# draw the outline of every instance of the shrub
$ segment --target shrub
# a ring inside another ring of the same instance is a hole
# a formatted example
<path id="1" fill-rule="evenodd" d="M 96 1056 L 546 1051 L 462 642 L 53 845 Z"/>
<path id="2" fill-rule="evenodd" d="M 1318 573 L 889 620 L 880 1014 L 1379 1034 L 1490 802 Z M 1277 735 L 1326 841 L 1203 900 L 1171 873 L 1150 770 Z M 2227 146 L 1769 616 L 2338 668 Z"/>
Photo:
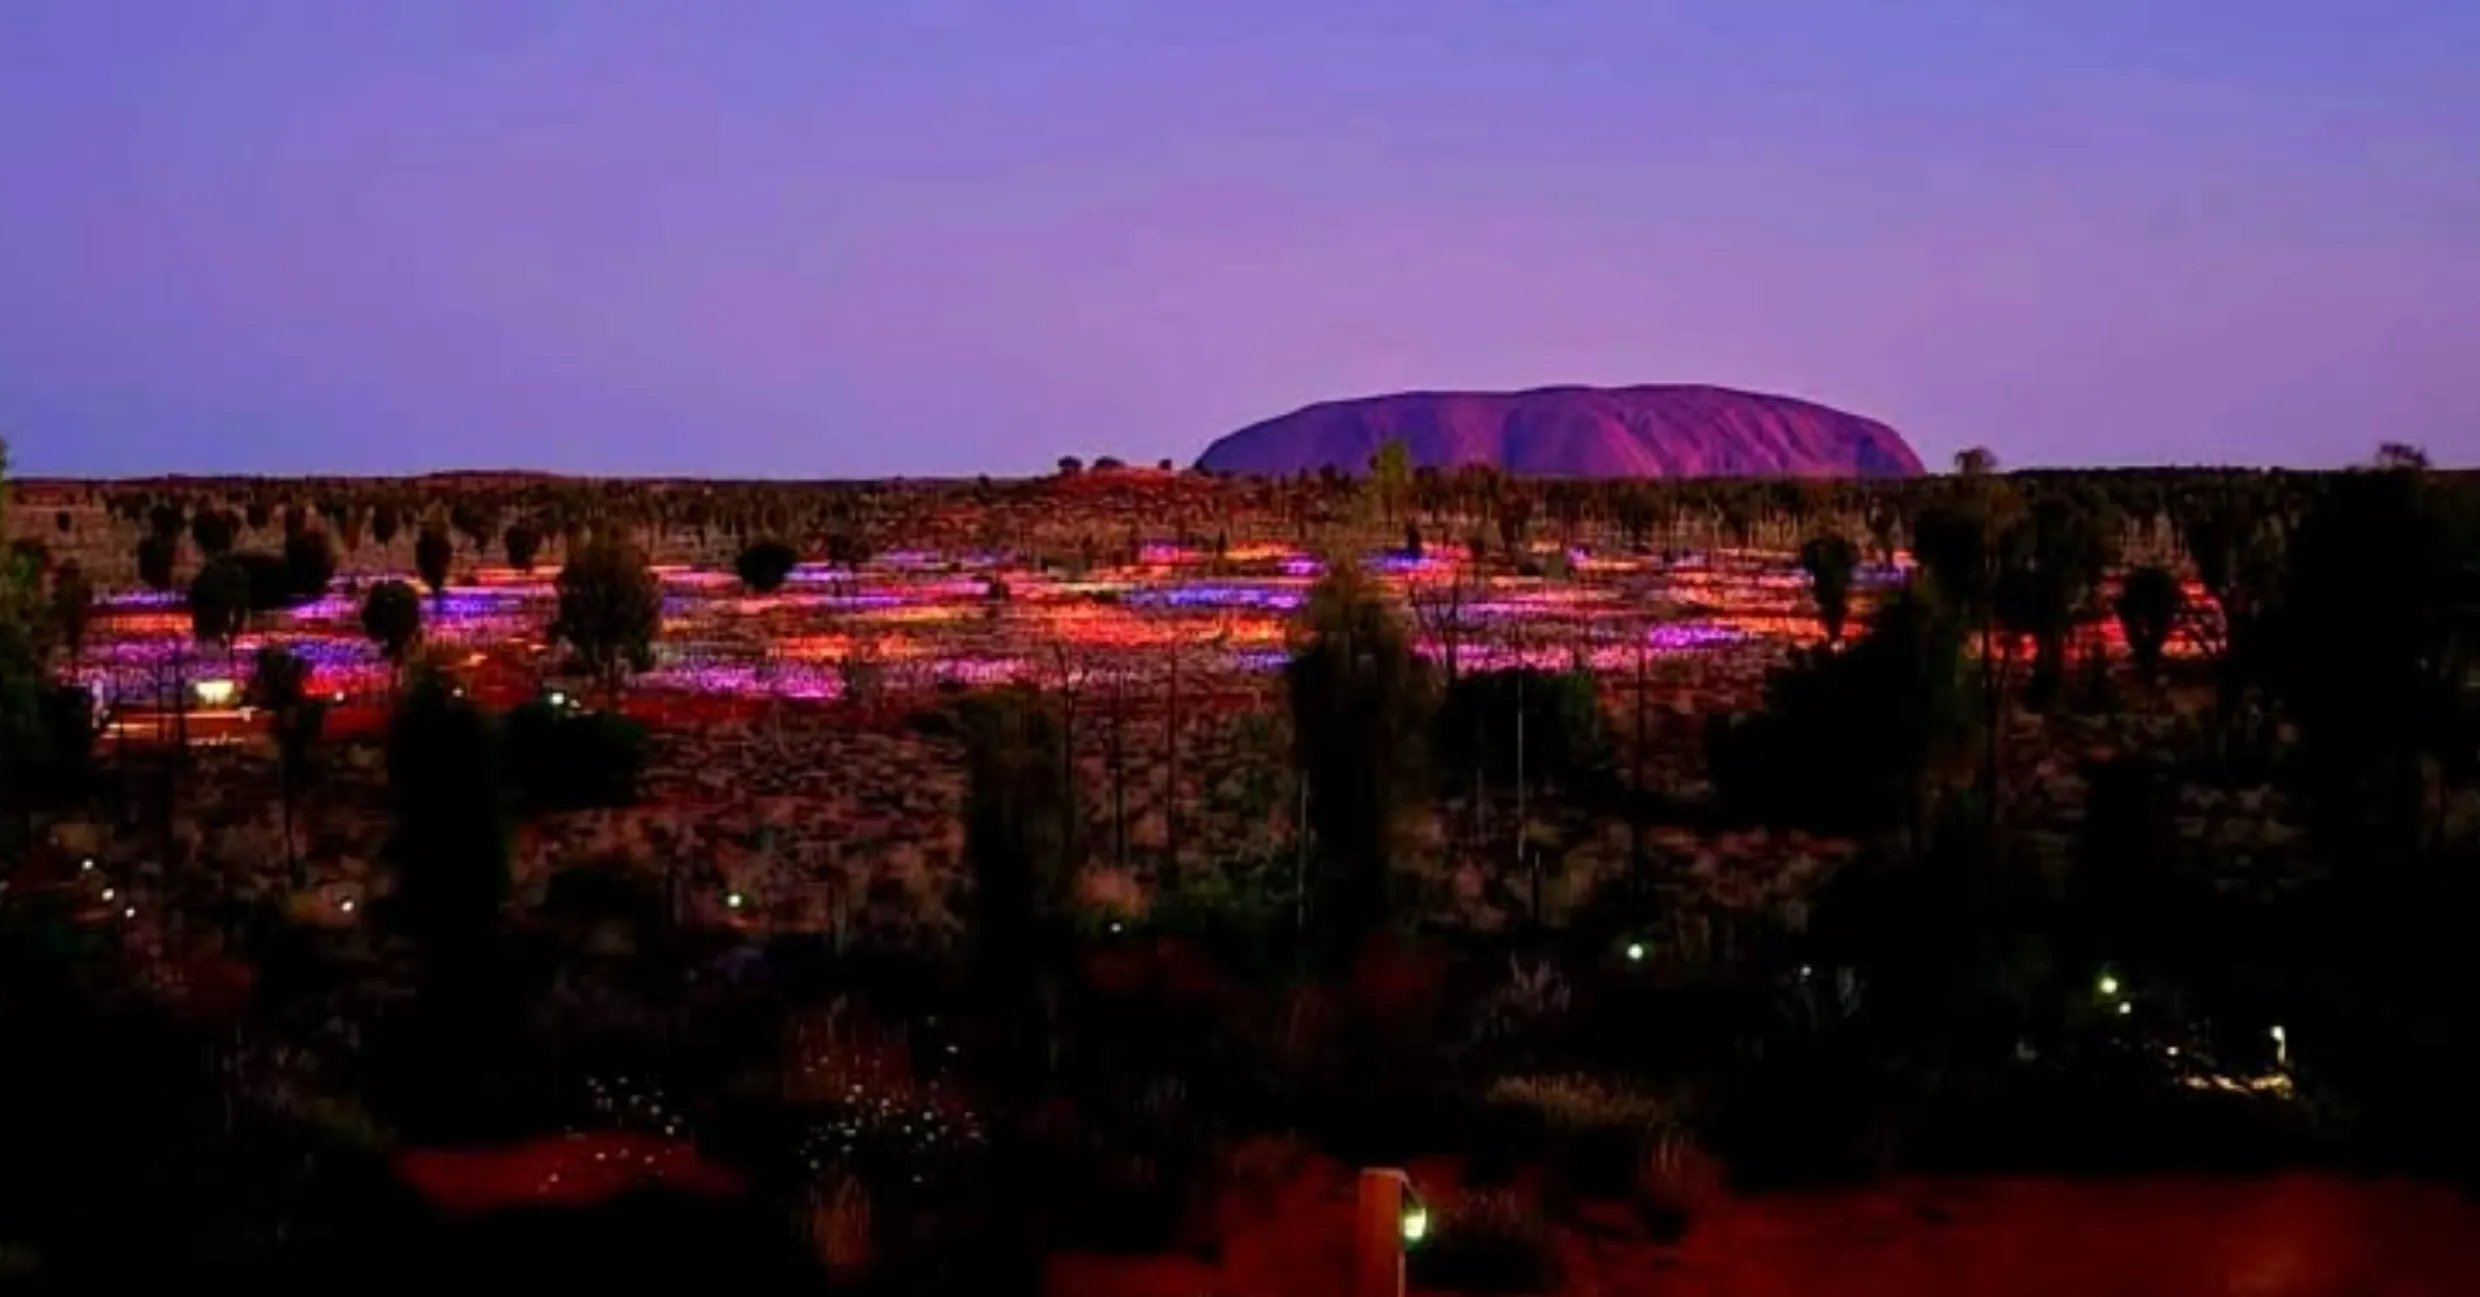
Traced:
<path id="1" fill-rule="evenodd" d="M 1634 1199 L 1639 1218 L 1649 1232 L 1660 1238 L 1674 1239 L 1683 1234 L 1694 1216 L 1716 1204 L 1725 1196 L 1726 1174 L 1721 1164 L 1704 1150 L 1684 1127 L 1668 1126 L 1654 1132 L 1646 1140 L 1635 1169 Z"/>
<path id="2" fill-rule="evenodd" d="M 1634 1186 L 1640 1161 L 1657 1136 L 1674 1124 L 1677 1105 L 1668 1098 L 1587 1075 L 1504 1078 L 1491 1088 L 1492 1104 L 1539 1112 L 1552 1161 L 1562 1187 L 1591 1197 L 1619 1197 Z"/>
<path id="3" fill-rule="evenodd" d="M 646 730 L 638 723 L 612 711 L 579 712 L 538 699 L 510 712 L 504 734 L 509 765 L 522 801 L 532 810 L 565 810 L 633 804 L 647 759 Z"/>
<path id="4" fill-rule="evenodd" d="M 1556 1291 L 1561 1285 L 1562 1270 L 1547 1223 L 1509 1193 L 1486 1191 L 1467 1194 L 1434 1219 L 1429 1237 L 1407 1255 L 1407 1271 L 1412 1282 L 1420 1287 L 1472 1293 L 1538 1293 Z"/>

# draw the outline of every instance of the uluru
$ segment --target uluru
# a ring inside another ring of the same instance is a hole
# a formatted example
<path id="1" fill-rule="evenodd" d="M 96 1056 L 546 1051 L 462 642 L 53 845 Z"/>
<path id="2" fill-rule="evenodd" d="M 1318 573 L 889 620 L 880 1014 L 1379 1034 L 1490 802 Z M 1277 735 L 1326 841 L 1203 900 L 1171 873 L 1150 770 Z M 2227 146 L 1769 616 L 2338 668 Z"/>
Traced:
<path id="1" fill-rule="evenodd" d="M 1415 392 L 1324 402 L 1232 432 L 1206 447 L 1197 465 L 1209 471 L 1273 475 L 1325 469 L 1362 473 L 1381 446 L 1400 438 L 1415 464 L 1444 470 L 1477 463 L 1528 476 L 1599 478 L 1749 476 L 1898 477 L 1922 474 L 1924 465 L 1900 434 L 1884 423 L 1800 399 L 1703 385 L 1643 385 L 1623 387 L 1559 386 L 1516 392 Z"/>

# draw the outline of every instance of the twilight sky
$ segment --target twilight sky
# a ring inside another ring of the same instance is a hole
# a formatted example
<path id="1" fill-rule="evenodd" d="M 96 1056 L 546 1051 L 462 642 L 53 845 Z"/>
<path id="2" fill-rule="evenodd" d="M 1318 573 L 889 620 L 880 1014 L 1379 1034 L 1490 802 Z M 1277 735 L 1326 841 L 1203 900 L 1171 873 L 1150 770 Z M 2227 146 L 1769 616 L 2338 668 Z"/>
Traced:
<path id="1" fill-rule="evenodd" d="M 2461 0 L 271 0 L 0 0 L 0 428 L 21 474 L 396 472 L 461 466 L 751 476 L 1016 473 L 1071 453 L 1188 460 L 1215 434 L 1319 399 L 1407 388 L 1700 380 L 1797 394 L 1889 421 L 1933 463 L 1982 442 L 2008 463 L 2343 463 L 2399 438 L 2460 465 L 2480 458 L 2480 2 Z"/>

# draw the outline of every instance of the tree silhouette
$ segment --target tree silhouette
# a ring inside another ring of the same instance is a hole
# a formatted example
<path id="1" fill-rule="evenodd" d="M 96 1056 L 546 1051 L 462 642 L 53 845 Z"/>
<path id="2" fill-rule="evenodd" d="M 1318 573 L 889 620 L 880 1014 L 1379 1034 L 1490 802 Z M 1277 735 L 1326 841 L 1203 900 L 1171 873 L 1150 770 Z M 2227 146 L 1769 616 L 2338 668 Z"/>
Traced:
<path id="1" fill-rule="evenodd" d="M 137 543 L 135 551 L 136 568 L 141 581 L 151 589 L 161 592 L 170 592 L 176 581 L 177 544 L 173 539 L 158 532 L 151 532 Z"/>
<path id="2" fill-rule="evenodd" d="M 251 585 L 247 569 L 228 555 L 206 563 L 193 579 L 187 598 L 193 637 L 202 644 L 218 644 L 230 651 L 250 611 Z"/>
<path id="3" fill-rule="evenodd" d="M 2144 565 L 2129 571 L 2124 578 L 2114 608 L 2136 667 L 2149 677 L 2158 672 L 2165 647 L 2185 607 L 2185 592 L 2176 575 L 2158 565 Z"/>
<path id="4" fill-rule="evenodd" d="M 237 519 L 226 509 L 201 509 L 190 521 L 190 533 L 192 540 L 203 556 L 211 558 L 223 555 L 233 548 L 237 535 Z"/>
<path id="5" fill-rule="evenodd" d="M 520 572 L 532 572 L 543 540 L 540 530 L 530 522 L 521 520 L 510 524 L 502 536 L 503 547 L 509 564 Z"/>
<path id="6" fill-rule="evenodd" d="M 251 705 L 268 714 L 279 757 L 279 788 L 286 867 L 294 889 L 307 885 L 298 865 L 293 828 L 298 783 L 309 752 L 323 725 L 324 707 L 308 695 L 310 668 L 304 660 L 279 646 L 264 646 L 258 652 L 246 694 Z"/>
<path id="7" fill-rule="evenodd" d="M 1812 538 L 1803 545 L 1799 555 L 1800 564 L 1810 577 L 1820 623 L 1828 643 L 1840 643 L 1848 616 L 1852 582 L 1858 559 L 1857 547 L 1841 535 L 1829 533 Z"/>
<path id="8" fill-rule="evenodd" d="M 394 902 L 399 922 L 435 956 L 452 959 L 472 953 L 495 923 L 509 890 L 506 832 L 497 764 L 497 742 L 487 718 L 458 692 L 443 671 L 424 669 L 404 692 L 390 721 L 385 758 L 393 821 L 387 856 L 395 874 Z"/>
<path id="9" fill-rule="evenodd" d="M 2012 634 L 2032 637 L 2036 647 L 2029 692 L 2033 707 L 2042 707 L 2055 697 L 2064 678 L 2067 644 L 2114 557 L 2109 535 L 2078 502 L 2052 494 L 2037 501 L 2028 518 L 2018 521 L 2001 540 L 2001 570 L 1994 599 L 1999 622 Z"/>
<path id="10" fill-rule="evenodd" d="M 415 544 L 415 564 L 417 576 L 431 592 L 435 600 L 443 601 L 454 553 L 454 544 L 444 529 L 426 524 Z"/>
<path id="11" fill-rule="evenodd" d="M 2421 472 L 2430 468 L 2430 458 L 2424 449 L 2411 444 L 2399 442 L 2388 442 L 2381 444 L 2374 458 L 2374 464 L 2379 470 Z"/>
<path id="12" fill-rule="evenodd" d="M 400 580 L 388 579 L 372 587 L 366 596 L 360 614 L 361 626 L 366 637 L 378 648 L 391 669 L 391 680 L 402 670 L 407 652 L 420 633 L 422 617 L 420 599 L 412 587 Z"/>
<path id="13" fill-rule="evenodd" d="M 368 524 L 371 538 L 385 550 L 390 547 L 400 528 L 401 518 L 399 511 L 393 504 L 383 502 L 374 506 L 370 511 Z M 253 526 L 264 526 L 260 523 Z"/>
<path id="14" fill-rule="evenodd" d="M 337 567 L 337 557 L 333 543 L 324 530 L 306 529 L 289 534 L 283 544 L 282 559 L 288 596 L 294 600 L 312 600 L 324 595 L 333 580 Z"/>
<path id="15" fill-rule="evenodd" d="M 32 811 L 26 803 L 31 785 L 50 762 L 51 750 L 42 605 L 33 568 L 12 554 L 0 557 L 0 810 Z M 0 815 L 0 875 L 13 871 L 26 846 L 31 824 L 16 815 Z M 7 508 L 7 445 L 0 440 L 0 512 Z"/>
<path id="16" fill-rule="evenodd" d="M 1365 573 L 1347 558 L 1337 557 L 1311 592 L 1284 681 L 1293 725 L 1293 764 L 1305 787 L 1305 821 L 1316 866 L 1311 901 L 1316 947 L 1329 964 L 1351 959 L 1365 939 L 1390 923 L 1397 838 L 1402 816 L 1420 794 L 1424 772 L 1421 753 L 1433 705 L 1431 681 L 1401 624 Z"/>
<path id="17" fill-rule="evenodd" d="M 2357 859 L 2402 858 L 2417 847 L 2433 826 L 2419 807 L 2432 778 L 2423 771 L 2446 747 L 2448 722 L 2469 685 L 2480 592 L 2480 540 L 2468 515 L 2455 512 L 2428 478 L 2414 470 L 2336 476 L 2301 521 L 2288 546 L 2288 577 L 2270 635 L 2279 689 L 2300 734 L 2307 797 L 2331 848 Z"/>
<path id="18" fill-rule="evenodd" d="M 77 563 L 65 563 L 52 574 L 50 609 L 52 622 L 67 655 L 72 673 L 78 668 L 93 612 L 94 592 L 92 583 Z"/>
<path id="19" fill-rule="evenodd" d="M 549 634 L 570 646 L 583 666 L 601 682 L 607 694 L 617 696 L 627 672 L 647 670 L 652 664 L 652 645 L 661 628 L 661 589 L 641 550 L 625 541 L 599 538 L 568 557 L 556 581 L 558 606 Z"/>
<path id="20" fill-rule="evenodd" d="M 746 588 L 755 594 L 769 594 L 780 588 L 798 564 L 798 555 L 790 546 L 776 540 L 762 540 L 749 545 L 740 551 L 735 561 L 735 572 Z"/>
<path id="21" fill-rule="evenodd" d="M 1391 523 L 1401 507 L 1411 479 L 1412 466 L 1409 446 L 1400 438 L 1391 438 L 1374 453 L 1369 462 L 1373 485 L 1386 520 Z"/>

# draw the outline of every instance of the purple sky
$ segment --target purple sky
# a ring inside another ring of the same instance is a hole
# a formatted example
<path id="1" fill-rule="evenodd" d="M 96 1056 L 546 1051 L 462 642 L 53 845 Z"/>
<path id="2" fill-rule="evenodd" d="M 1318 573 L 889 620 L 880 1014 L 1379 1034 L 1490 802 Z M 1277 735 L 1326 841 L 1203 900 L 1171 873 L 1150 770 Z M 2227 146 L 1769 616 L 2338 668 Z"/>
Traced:
<path id="1" fill-rule="evenodd" d="M 983 0 L 0 0 L 0 427 L 21 473 L 410 471 L 457 465 L 629 473 L 825 476 L 1028 472 L 1067 452 L 1187 460 L 1216 434 L 1318 399 L 1413 388 L 1704 380 L 1802 395 L 1894 423 L 1933 464 L 1977 441 L 2013 464 L 2213 461 L 2337 465 L 2398 438 L 2456 464 L 2480 460 L 2480 12 L 2475 0 Z"/>

